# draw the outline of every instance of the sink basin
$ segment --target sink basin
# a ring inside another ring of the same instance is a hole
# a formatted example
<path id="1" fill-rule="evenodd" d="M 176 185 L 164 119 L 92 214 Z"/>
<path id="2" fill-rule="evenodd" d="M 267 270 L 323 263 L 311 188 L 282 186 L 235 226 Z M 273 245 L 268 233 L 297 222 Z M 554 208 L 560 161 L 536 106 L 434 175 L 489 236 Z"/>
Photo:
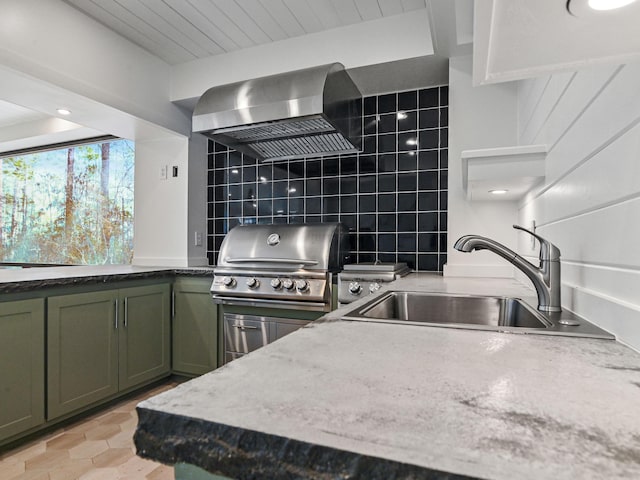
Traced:
<path id="1" fill-rule="evenodd" d="M 538 311 L 521 299 L 510 297 L 462 295 L 423 292 L 389 291 L 342 316 L 344 320 L 444 327 L 524 333 L 536 333 L 614 339 L 612 335 L 570 312 L 565 312 L 546 314 Z"/>
<path id="2" fill-rule="evenodd" d="M 547 328 L 551 325 L 540 315 L 517 298 L 456 295 L 445 295 L 416 292 L 390 292 L 347 316 L 357 316 L 363 319 L 398 322 L 410 324 L 463 324 L 467 326 L 504 326 L 520 328 Z"/>

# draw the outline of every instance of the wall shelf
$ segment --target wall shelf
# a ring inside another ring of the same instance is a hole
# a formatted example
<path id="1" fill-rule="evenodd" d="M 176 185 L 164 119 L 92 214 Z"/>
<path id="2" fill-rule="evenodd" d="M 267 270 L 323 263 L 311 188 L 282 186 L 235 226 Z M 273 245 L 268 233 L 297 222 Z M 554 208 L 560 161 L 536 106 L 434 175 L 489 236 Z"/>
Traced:
<path id="1" fill-rule="evenodd" d="M 521 199 L 524 195 L 543 180 L 545 175 L 545 163 L 547 151 L 547 145 L 528 145 L 522 146 L 469 150 L 461 151 L 463 187 L 469 200 L 478 201 L 512 201 Z M 497 195 L 489 193 L 490 190 L 507 189 L 507 194 Z"/>

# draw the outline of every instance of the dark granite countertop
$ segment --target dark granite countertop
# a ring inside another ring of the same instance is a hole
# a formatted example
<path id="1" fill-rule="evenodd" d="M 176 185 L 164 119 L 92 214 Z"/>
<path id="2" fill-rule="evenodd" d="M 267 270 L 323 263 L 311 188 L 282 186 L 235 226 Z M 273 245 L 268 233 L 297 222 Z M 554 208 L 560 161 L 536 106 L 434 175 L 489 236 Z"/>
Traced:
<path id="1" fill-rule="evenodd" d="M 98 284 L 115 281 L 134 279 L 143 279 L 177 275 L 184 276 L 213 276 L 213 267 L 147 267 L 128 265 L 94 265 L 86 266 L 45 267 L 17 269 L 0 269 L 0 293 L 15 293 L 44 288 L 48 288 L 60 286 Z"/>
<path id="2" fill-rule="evenodd" d="M 188 462 L 213 473 L 239 479 L 348 478 L 378 479 L 453 478 L 529 479 L 640 478 L 640 355 L 617 341 L 342 321 L 343 308 L 318 321 L 219 369 L 138 404 L 139 423 L 135 438 L 139 455 L 166 463 Z M 490 279 L 458 279 L 415 275 L 402 280 L 401 288 L 456 293 L 516 295 L 524 296 L 532 292 L 514 281 Z"/>

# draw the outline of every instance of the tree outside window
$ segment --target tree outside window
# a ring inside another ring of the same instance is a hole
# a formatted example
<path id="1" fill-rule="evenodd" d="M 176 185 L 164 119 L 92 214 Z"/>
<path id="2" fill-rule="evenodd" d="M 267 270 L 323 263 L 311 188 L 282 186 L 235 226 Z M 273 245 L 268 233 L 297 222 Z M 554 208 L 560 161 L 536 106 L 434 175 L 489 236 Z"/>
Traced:
<path id="1" fill-rule="evenodd" d="M 73 145 L 58 149 L 0 157 L 0 262 L 68 264 L 130 264 L 133 254 L 134 157 L 134 142 L 127 140 L 117 139 L 94 143 Z"/>

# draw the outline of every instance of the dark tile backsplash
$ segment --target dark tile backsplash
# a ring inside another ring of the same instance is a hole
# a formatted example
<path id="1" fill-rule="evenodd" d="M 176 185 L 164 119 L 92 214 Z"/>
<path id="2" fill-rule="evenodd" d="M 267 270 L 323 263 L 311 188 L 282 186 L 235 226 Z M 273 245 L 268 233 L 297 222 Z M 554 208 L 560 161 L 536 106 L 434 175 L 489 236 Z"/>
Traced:
<path id="1" fill-rule="evenodd" d="M 444 86 L 368 97 L 364 99 L 363 151 L 357 154 L 299 159 L 272 163 L 262 163 L 209 140 L 208 167 L 208 223 L 207 252 L 210 265 L 215 263 L 222 240 L 229 229 L 240 223 L 262 223 L 343 222 L 349 229 L 353 261 L 370 262 L 377 259 L 386 262 L 406 262 L 414 269 L 422 271 L 441 271 L 446 259 L 447 226 L 448 120 L 448 87 Z"/>

